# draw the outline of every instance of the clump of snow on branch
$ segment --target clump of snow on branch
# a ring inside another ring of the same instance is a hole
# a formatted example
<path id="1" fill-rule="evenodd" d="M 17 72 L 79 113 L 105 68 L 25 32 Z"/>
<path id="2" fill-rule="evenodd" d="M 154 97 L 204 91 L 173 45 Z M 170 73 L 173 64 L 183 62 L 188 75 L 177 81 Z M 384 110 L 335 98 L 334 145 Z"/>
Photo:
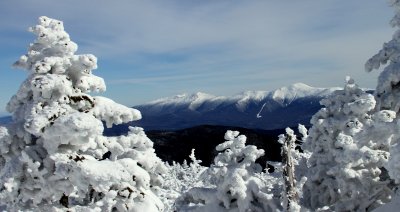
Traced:
<path id="1" fill-rule="evenodd" d="M 74 55 L 78 47 L 64 30 L 63 22 L 43 16 L 39 18 L 39 24 L 28 29 L 38 37 L 29 47 L 28 53 L 22 56 L 14 65 L 19 68 L 27 70 L 29 75 L 20 87 L 19 91 L 12 97 L 7 106 L 7 110 L 13 114 L 13 123 L 6 128 L 0 127 L 0 166 L 0 202 L 6 205 L 9 211 L 25 210 L 46 211 L 163 211 L 163 204 L 157 196 L 156 191 L 162 183 L 162 175 L 165 171 L 165 166 L 155 154 L 152 141 L 148 139 L 142 128 L 130 127 L 128 134 L 114 137 L 103 137 L 103 120 L 107 127 L 140 119 L 141 115 L 139 111 L 116 103 L 104 97 L 90 95 L 89 92 L 97 92 L 106 90 L 104 80 L 92 73 L 97 67 L 97 58 L 90 54 Z"/>
<path id="2" fill-rule="evenodd" d="M 375 92 L 375 96 L 377 100 L 377 110 L 382 110 L 378 118 L 384 122 L 393 122 L 392 124 L 384 126 L 382 128 L 387 127 L 394 128 L 391 141 L 389 148 L 390 155 L 389 160 L 385 167 L 388 171 L 390 178 L 394 180 L 397 185 L 400 183 L 400 168 L 399 157 L 400 149 L 399 145 L 400 141 L 399 132 L 400 120 L 399 122 L 400 102 L 400 39 L 400 1 L 396 0 L 391 0 L 390 3 L 395 11 L 395 15 L 391 21 L 391 25 L 397 29 L 389 42 L 383 44 L 382 49 L 375 55 L 368 60 L 366 64 L 366 70 L 370 71 L 374 69 L 378 69 L 380 66 L 385 65 L 383 70 L 379 75 L 377 87 Z M 390 112 L 384 110 L 391 110 Z"/>
<path id="3" fill-rule="evenodd" d="M 175 162 L 171 164 L 166 164 L 168 171 L 164 176 L 164 182 L 162 187 L 160 196 L 161 200 L 165 203 L 165 211 L 175 211 L 180 210 L 174 204 L 176 200 L 184 193 L 190 189 L 194 187 L 200 187 L 209 186 L 209 183 L 203 179 L 202 174 L 208 169 L 201 165 L 201 160 L 196 159 L 195 154 L 195 149 L 192 149 L 191 153 L 189 157 L 191 161 L 189 164 L 185 159 L 182 164 Z"/>
<path id="4" fill-rule="evenodd" d="M 264 150 L 257 149 L 254 145 L 245 145 L 247 138 L 243 135 L 239 135 L 239 131 L 227 131 L 225 135 L 225 142 L 217 146 L 216 150 L 220 152 L 214 160 L 214 162 L 207 171 L 208 181 L 213 185 L 209 187 L 196 187 L 191 189 L 180 198 L 177 203 L 178 207 L 187 211 L 218 211 L 231 210 L 243 212 L 246 211 L 272 211 L 281 210 L 281 206 L 278 198 L 273 195 L 272 191 L 274 181 L 264 182 L 257 173 L 261 173 L 262 169 L 260 165 L 254 162 L 264 154 Z"/>
<path id="5" fill-rule="evenodd" d="M 299 165 L 299 161 L 304 158 L 302 158 L 300 153 L 295 149 L 297 139 L 295 134 L 293 130 L 289 128 L 285 128 L 286 134 L 279 135 L 278 142 L 282 144 L 281 152 L 282 158 L 282 175 L 284 183 L 284 187 L 282 190 L 282 194 L 283 200 L 282 204 L 286 211 L 296 212 L 300 211 L 301 207 L 299 203 L 300 197 L 300 193 L 301 189 L 299 189 L 297 179 L 296 181 L 295 168 Z M 303 125 L 299 125 L 299 130 L 302 134 L 304 139 L 307 135 L 307 130 Z"/>
<path id="6" fill-rule="evenodd" d="M 397 95 L 400 91 L 400 64 L 399 66 L 400 58 L 400 28 L 400 5 L 399 1 L 395 0 L 390 0 L 391 4 L 395 11 L 395 15 L 391 21 L 391 25 L 397 29 L 392 38 L 389 42 L 383 44 L 382 49 L 375 55 L 369 59 L 366 63 L 365 68 L 367 71 L 371 71 L 374 69 L 379 69 L 381 65 L 386 65 L 383 71 L 379 75 L 377 87 L 375 93 L 376 98 L 377 96 L 377 108 L 382 109 L 389 109 L 394 111 L 399 112 L 400 106 L 399 96 Z"/>

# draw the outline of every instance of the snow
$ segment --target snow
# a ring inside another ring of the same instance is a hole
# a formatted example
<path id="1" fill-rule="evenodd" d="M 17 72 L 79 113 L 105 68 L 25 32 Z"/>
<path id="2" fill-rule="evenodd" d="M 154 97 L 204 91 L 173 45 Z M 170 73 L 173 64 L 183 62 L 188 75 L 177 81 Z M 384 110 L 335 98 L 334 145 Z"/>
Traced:
<path id="1" fill-rule="evenodd" d="M 138 110 L 124 106 L 104 97 L 98 96 L 93 97 L 87 93 L 104 91 L 106 87 L 103 79 L 92 73 L 97 67 L 97 58 L 92 54 L 74 55 L 78 47 L 64 30 L 62 22 L 44 16 L 39 18 L 39 24 L 30 29 L 38 38 L 29 46 L 28 53 L 24 55 L 15 63 L 16 67 L 28 70 L 28 77 L 22 84 L 18 92 L 12 97 L 7 106 L 7 110 L 13 114 L 13 121 L 6 127 L 0 127 L 0 166 L 0 187 L 6 188 L 0 190 L 0 202 L 6 206 L 9 211 L 80 211 L 163 211 L 164 205 L 156 194 L 163 181 L 162 174 L 166 172 L 166 167 L 156 155 L 152 141 L 147 137 L 142 128 L 130 127 L 128 134 L 112 137 L 103 136 L 103 120 L 108 127 L 141 119 L 141 114 Z"/>
<path id="2" fill-rule="evenodd" d="M 382 172 L 389 159 L 389 154 L 388 150 L 396 128 L 394 120 L 395 114 L 391 111 L 374 111 L 376 102 L 374 96 L 365 92 L 356 85 L 349 77 L 343 90 L 336 91 L 332 96 L 321 101 L 325 107 L 315 114 L 312 119 L 312 126 L 308 137 L 304 145 L 305 149 L 310 152 L 311 156 L 308 161 L 307 181 L 305 185 L 304 195 L 307 203 L 312 211 L 324 207 L 337 211 L 364 211 L 375 208 L 389 201 L 392 194 L 389 182 Z"/>
<path id="3" fill-rule="evenodd" d="M 136 121 L 141 119 L 142 117 L 140 111 L 137 110 L 132 108 L 127 108 L 127 107 L 120 104 L 118 104 L 111 100 L 107 98 L 99 96 L 95 96 L 93 100 L 95 102 L 95 106 L 93 108 L 90 112 L 92 115 L 100 119 L 105 121 L 107 127 L 111 127 L 114 123 L 116 125 L 129 122 L 130 121 Z"/>
<path id="4" fill-rule="evenodd" d="M 247 91 L 230 97 L 220 96 L 216 96 L 200 92 L 190 95 L 186 94 L 182 94 L 171 97 L 162 98 L 154 101 L 149 102 L 140 106 L 145 107 L 151 107 L 151 111 L 157 112 L 167 108 L 183 106 L 191 110 L 195 111 L 205 103 L 206 103 L 210 110 L 228 102 L 234 103 L 239 111 L 244 111 L 252 101 L 256 103 L 264 101 L 268 97 L 270 97 L 283 106 L 286 106 L 292 102 L 297 98 L 317 96 L 326 96 L 339 89 L 340 88 L 315 88 L 302 83 L 296 83 L 288 87 L 284 87 L 271 91 Z"/>
<path id="5" fill-rule="evenodd" d="M 303 137 L 298 140 L 292 129 L 286 127 L 286 135 L 280 135 L 277 141 L 283 145 L 283 164 L 274 163 L 276 171 L 269 175 L 256 161 L 266 152 L 252 145 L 246 145 L 247 137 L 236 131 L 227 131 L 224 137 L 225 141 L 216 146 L 217 155 L 209 168 L 202 167 L 192 151 L 190 155 L 191 163 L 165 165 L 156 155 L 152 142 L 141 127 L 129 127 L 128 134 L 111 137 L 103 136 L 103 121 L 108 127 L 142 119 L 140 111 L 117 103 L 105 97 L 92 96 L 88 93 L 105 91 L 106 87 L 103 79 L 92 73 L 97 67 L 97 58 L 90 54 L 75 55 L 78 45 L 71 40 L 60 21 L 43 16 L 38 19 L 39 24 L 28 29 L 38 37 L 28 48 L 28 53 L 22 56 L 14 65 L 28 71 L 28 76 L 7 105 L 7 109 L 13 116 L 12 123 L 4 127 L 0 126 L 0 201 L 0 210 L 17 211 L 150 211 L 239 211 L 371 211 L 397 211 L 400 206 L 400 198 L 395 193 L 400 183 L 400 84 L 400 29 L 395 33 L 392 40 L 384 44 L 383 48 L 366 63 L 365 70 L 370 71 L 388 63 L 379 77 L 375 94 L 371 95 L 356 85 L 353 79 L 347 77 L 344 89 L 330 88 L 315 88 L 299 83 L 272 91 L 249 91 L 233 97 L 218 97 L 200 92 L 192 95 L 180 95 L 151 102 L 155 111 L 179 106 L 190 111 L 200 111 L 206 103 L 212 106 L 205 110 L 211 110 L 227 102 L 234 103 L 238 111 L 245 111 L 252 103 L 259 107 L 256 117 L 260 118 L 269 98 L 282 107 L 287 107 L 299 98 L 317 96 L 327 97 L 320 102 L 324 107 L 313 116 L 309 135 L 305 126 L 299 124 L 299 132 Z M 400 27 L 400 0 L 390 0 L 397 13 L 390 24 Z M 303 153 L 296 151 L 296 142 L 302 142 Z"/>
<path id="6" fill-rule="evenodd" d="M 399 195 L 395 195 L 393 199 L 388 203 L 380 207 L 372 211 L 374 212 L 394 212 L 399 210 L 400 206 L 400 197 Z"/>
<path id="7" fill-rule="evenodd" d="M 161 99 L 142 105 L 134 106 L 142 112 L 143 118 L 139 123 L 140 126 L 149 130 L 175 130 L 193 127 L 201 125 L 212 125 L 239 126 L 252 129 L 266 129 L 270 130 L 277 129 L 282 129 L 288 126 L 295 126 L 299 123 L 309 126 L 309 121 L 312 115 L 320 108 L 319 101 L 323 98 L 330 95 L 336 88 L 308 88 L 298 94 L 304 93 L 304 95 L 299 95 L 294 99 L 287 99 L 283 100 L 284 104 L 275 101 L 272 97 L 273 91 L 250 91 L 242 93 L 238 95 L 226 97 L 225 96 L 201 95 L 182 95 Z M 191 98 L 191 96 L 202 97 L 204 98 Z"/>
<path id="8" fill-rule="evenodd" d="M 244 111 L 248 106 L 251 101 L 258 102 L 262 101 L 268 94 L 268 92 L 264 91 L 246 91 L 241 94 L 237 95 L 232 98 L 231 97 L 232 101 L 236 102 L 236 106 L 239 111 Z"/>
<path id="9" fill-rule="evenodd" d="M 195 110 L 201 106 L 205 101 L 214 100 L 215 98 L 216 97 L 212 95 L 199 92 L 189 97 L 189 109 L 191 110 Z"/>
<path id="10" fill-rule="evenodd" d="M 272 188 L 279 183 L 273 184 L 279 180 L 270 176 L 265 182 L 260 176 L 262 171 L 260 165 L 254 162 L 265 153 L 261 150 L 252 145 L 246 145 L 246 136 L 240 135 L 238 131 L 227 131 L 225 135 L 225 142 L 218 145 L 215 149 L 220 153 L 214 158 L 214 163 L 205 173 L 207 182 L 210 182 L 211 186 L 197 187 L 192 188 L 186 192 L 177 200 L 176 204 L 179 209 L 185 211 L 236 211 L 240 212 L 253 211 L 280 211 L 281 207 L 277 196 L 272 195 Z"/>
<path id="11" fill-rule="evenodd" d="M 340 88 L 315 88 L 307 85 L 303 83 L 296 83 L 292 85 L 287 87 L 283 87 L 269 93 L 271 94 L 268 95 L 271 95 L 273 99 L 281 105 L 286 106 L 290 104 L 297 98 L 299 98 L 307 96 L 325 96 L 331 94 L 334 90 L 338 90 Z"/>
<path id="12" fill-rule="evenodd" d="M 186 94 L 181 94 L 170 97 L 163 98 L 149 102 L 140 106 L 146 107 L 150 110 L 155 113 L 162 111 L 168 110 L 168 108 L 178 108 L 183 107 L 191 111 L 195 111 L 201 107 L 204 103 L 208 103 L 208 110 L 211 110 L 219 105 L 224 102 L 227 98 L 223 96 L 218 97 L 207 93 L 198 92 L 190 95 Z"/>
<path id="13" fill-rule="evenodd" d="M 266 105 L 266 103 L 264 103 L 261 108 L 259 112 L 258 112 L 256 116 L 257 118 L 261 118 L 263 116 L 260 115 Z"/>
<path id="14" fill-rule="evenodd" d="M 186 94 L 179 94 L 172 97 L 168 97 L 155 100 L 145 104 L 152 105 L 154 104 L 163 105 L 173 104 L 178 105 L 185 104 L 189 103 L 189 104 L 193 102 L 197 102 L 197 104 L 200 104 L 204 102 L 204 101 L 208 101 L 211 99 L 215 98 L 215 96 L 210 94 L 199 92 L 189 95 L 185 93 Z"/>

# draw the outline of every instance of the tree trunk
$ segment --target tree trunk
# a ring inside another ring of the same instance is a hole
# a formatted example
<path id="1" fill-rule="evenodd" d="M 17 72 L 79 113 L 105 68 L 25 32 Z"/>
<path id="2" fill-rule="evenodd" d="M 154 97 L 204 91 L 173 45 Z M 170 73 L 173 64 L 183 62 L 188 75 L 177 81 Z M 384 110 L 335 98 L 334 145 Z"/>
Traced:
<path id="1" fill-rule="evenodd" d="M 296 139 L 291 136 L 293 135 L 286 134 L 284 142 L 282 148 L 282 162 L 284 167 L 283 168 L 283 175 L 285 186 L 285 192 L 287 203 L 286 201 L 286 206 L 285 206 L 287 211 L 291 211 L 291 206 L 293 203 L 298 204 L 299 200 L 299 197 L 298 192 L 296 187 L 295 172 L 294 162 L 293 160 L 292 151 L 294 151 L 295 145 L 295 143 L 294 143 Z"/>

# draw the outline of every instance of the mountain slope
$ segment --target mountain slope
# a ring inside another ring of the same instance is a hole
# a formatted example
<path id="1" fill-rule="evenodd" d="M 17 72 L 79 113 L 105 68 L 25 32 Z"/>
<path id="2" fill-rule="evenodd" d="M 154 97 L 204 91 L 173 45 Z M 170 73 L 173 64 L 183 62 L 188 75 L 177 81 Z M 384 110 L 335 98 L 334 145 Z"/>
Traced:
<path id="1" fill-rule="evenodd" d="M 200 125 L 211 125 L 238 126 L 253 129 L 281 129 L 290 126 L 294 126 L 300 123 L 308 125 L 312 115 L 321 108 L 319 101 L 339 88 L 314 88 L 301 83 L 296 84 L 269 92 L 265 91 L 250 91 L 231 97 L 215 96 L 203 93 L 198 93 L 191 95 L 185 94 L 153 101 L 143 105 L 134 106 L 142 112 L 143 119 L 134 123 L 148 130 L 173 130 L 187 128 Z"/>
<path id="2" fill-rule="evenodd" d="M 140 126 L 148 130 L 176 130 L 188 128 L 201 125 L 215 125 L 241 127 L 251 129 L 263 129 L 267 130 L 282 129 L 288 126 L 295 126 L 299 123 L 309 126 L 309 121 L 312 115 L 321 108 L 319 101 L 339 88 L 315 88 L 301 83 L 297 83 L 287 87 L 283 87 L 273 91 L 248 91 L 232 97 L 216 96 L 199 92 L 191 95 L 184 94 L 160 99 L 142 105 L 134 106 L 141 111 L 143 118 L 139 121 L 134 122 L 129 125 Z M 10 121 L 11 117 L 4 117 L 0 119 L 0 125 L 3 125 Z"/>
<path id="3" fill-rule="evenodd" d="M 0 126 L 4 126 L 8 124 L 12 121 L 12 117 L 10 116 L 3 116 L 5 117 L 0 117 Z"/>

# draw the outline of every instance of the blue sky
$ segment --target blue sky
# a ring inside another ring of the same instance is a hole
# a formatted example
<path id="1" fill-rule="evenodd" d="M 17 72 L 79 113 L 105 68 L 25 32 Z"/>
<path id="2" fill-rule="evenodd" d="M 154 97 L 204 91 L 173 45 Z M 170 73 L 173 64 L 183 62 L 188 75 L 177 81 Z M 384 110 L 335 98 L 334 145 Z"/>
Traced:
<path id="1" fill-rule="evenodd" d="M 79 45 L 78 54 L 89 53 L 97 55 L 99 68 L 93 73 L 104 78 L 107 85 L 107 91 L 101 95 L 107 96 L 120 103 L 131 106 L 163 97 L 200 91 L 217 95 L 233 95 L 246 90 L 270 90 L 298 82 L 302 82 L 315 87 L 342 86 L 346 75 L 353 76 L 361 87 L 375 88 L 378 72 L 366 73 L 363 68 L 365 61 L 379 50 L 384 42 L 389 41 L 394 30 L 388 24 L 393 13 L 386 0 L 322 0 L 285 1 L 191 0 L 155 0 L 142 1 L 126 0 L 118 1 L 96 0 L 72 0 L 68 1 L 50 0 L 29 1 L 25 0 L 0 1 L 0 114 L 4 114 L 6 104 L 28 74 L 24 71 L 12 69 L 10 65 L 25 53 L 29 44 L 35 38 L 26 29 L 36 24 L 38 17 L 43 15 L 64 21 L 64 25 L 72 40 Z"/>

